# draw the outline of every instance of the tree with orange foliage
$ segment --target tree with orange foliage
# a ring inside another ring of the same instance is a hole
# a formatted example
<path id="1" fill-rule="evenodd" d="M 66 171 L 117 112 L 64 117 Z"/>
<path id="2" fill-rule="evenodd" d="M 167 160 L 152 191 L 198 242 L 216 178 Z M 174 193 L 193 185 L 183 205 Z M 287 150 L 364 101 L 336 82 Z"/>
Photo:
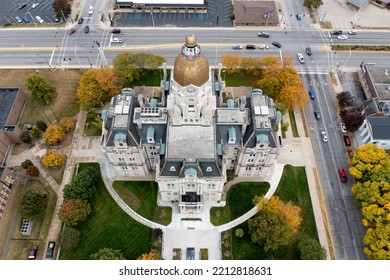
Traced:
<path id="1" fill-rule="evenodd" d="M 163 260 L 162 256 L 161 255 L 157 250 L 153 249 L 148 253 L 145 253 L 140 256 L 137 260 Z"/>
<path id="2" fill-rule="evenodd" d="M 49 145 L 54 145 L 63 140 L 65 135 L 65 132 L 61 126 L 56 124 L 52 124 L 54 125 L 50 125 L 46 130 L 43 135 L 43 138 L 46 144 Z"/>
<path id="3" fill-rule="evenodd" d="M 86 220 L 88 216 L 91 212 L 91 207 L 88 201 L 87 200 L 77 199 L 65 199 L 61 205 L 60 208 L 59 213 L 59 217 L 61 221 L 65 223 L 69 226 L 75 226 L 79 224 L 81 222 Z"/>
<path id="4" fill-rule="evenodd" d="M 75 129 L 77 121 L 73 118 L 69 117 L 63 117 L 60 121 L 60 123 L 66 133 L 71 131 Z"/>
<path id="5" fill-rule="evenodd" d="M 232 54 L 226 54 L 222 56 L 221 61 L 221 62 L 226 68 L 227 73 L 230 74 L 238 73 L 240 70 L 240 68 L 242 57 Z"/>

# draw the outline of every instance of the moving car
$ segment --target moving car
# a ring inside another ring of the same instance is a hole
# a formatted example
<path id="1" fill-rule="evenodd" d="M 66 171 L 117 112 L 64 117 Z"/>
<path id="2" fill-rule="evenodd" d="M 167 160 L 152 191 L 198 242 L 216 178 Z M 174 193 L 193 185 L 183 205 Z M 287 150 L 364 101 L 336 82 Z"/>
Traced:
<path id="1" fill-rule="evenodd" d="M 334 30 L 329 33 L 332 35 L 341 35 L 342 33 L 342 31 L 340 30 Z"/>
<path id="2" fill-rule="evenodd" d="M 311 56 L 312 55 L 312 51 L 310 47 L 307 47 L 305 50 L 307 54 L 307 55 Z"/>
<path id="3" fill-rule="evenodd" d="M 348 38 L 348 36 L 346 35 L 339 35 L 337 38 L 340 40 L 347 40 Z"/>
<path id="4" fill-rule="evenodd" d="M 351 35 L 356 35 L 357 34 L 356 31 L 352 30 L 348 31 L 348 34 Z"/>
<path id="5" fill-rule="evenodd" d="M 296 18 L 297 20 L 301 20 L 302 19 L 302 15 L 300 14 L 296 14 Z"/>
<path id="6" fill-rule="evenodd" d="M 339 173 L 340 180 L 342 183 L 346 183 L 347 181 L 347 174 L 344 168 L 339 168 L 338 171 L 338 175 Z"/>
<path id="7" fill-rule="evenodd" d="M 281 44 L 277 42 L 272 42 L 272 46 L 273 45 L 276 47 L 281 48 Z"/>
<path id="8" fill-rule="evenodd" d="M 270 34 L 266 32 L 259 32 L 257 36 L 260 37 L 269 38 L 270 36 Z"/>
<path id="9" fill-rule="evenodd" d="M 82 24 L 83 22 L 83 17 L 80 17 L 78 21 L 78 24 Z"/>
<path id="10" fill-rule="evenodd" d="M 340 127 L 342 132 L 344 133 L 348 132 L 347 131 L 345 123 L 341 123 Z"/>
<path id="11" fill-rule="evenodd" d="M 323 142 L 328 142 L 328 137 L 326 132 L 324 130 L 323 132 L 322 130 L 321 135 Z"/>
<path id="12" fill-rule="evenodd" d="M 316 110 L 315 109 L 314 114 L 316 119 L 319 120 L 321 117 L 320 112 Z"/>
<path id="13" fill-rule="evenodd" d="M 252 44 L 247 44 L 246 47 L 246 49 L 256 49 L 256 46 Z"/>
<path id="14" fill-rule="evenodd" d="M 313 90 L 309 90 L 309 95 L 311 99 L 315 99 L 315 92 Z"/>
<path id="15" fill-rule="evenodd" d="M 265 50 L 269 49 L 269 47 L 270 46 L 266 45 L 263 44 L 259 46 L 259 48 Z"/>
<path id="16" fill-rule="evenodd" d="M 31 7 L 34 9 L 38 7 L 39 5 L 38 1 L 37 3 L 33 3 Z"/>
<path id="17" fill-rule="evenodd" d="M 111 42 L 114 43 L 123 43 L 123 40 L 118 38 L 112 38 Z"/>
<path id="18" fill-rule="evenodd" d="M 114 29 L 111 31 L 111 33 L 116 34 L 122 33 L 121 32 L 121 30 L 119 29 Z"/>
<path id="19" fill-rule="evenodd" d="M 15 19 L 18 23 L 22 23 L 22 19 L 18 16 L 16 16 Z"/>
<path id="20" fill-rule="evenodd" d="M 36 18 L 38 22 L 42 24 L 43 22 L 44 24 L 44 20 L 39 16 L 34 17 Z"/>
<path id="21" fill-rule="evenodd" d="M 22 18 L 23 22 L 26 23 L 30 23 L 30 20 L 25 16 L 23 17 Z"/>
<path id="22" fill-rule="evenodd" d="M 233 49 L 237 50 L 241 50 L 242 49 L 242 45 L 233 45 Z"/>
<path id="23" fill-rule="evenodd" d="M 84 32 L 87 33 L 89 33 L 89 27 L 87 24 L 84 28 Z"/>
<path id="24" fill-rule="evenodd" d="M 34 260 L 36 259 L 39 248 L 37 245 L 32 245 L 34 246 L 30 249 L 28 257 L 28 260 Z"/>
<path id="25" fill-rule="evenodd" d="M 94 7 L 92 6 L 90 6 L 88 12 L 89 15 L 92 15 L 94 11 Z"/>
<path id="26" fill-rule="evenodd" d="M 71 35 L 77 31 L 75 30 L 77 29 L 73 28 L 68 31 L 68 35 Z"/>
<path id="27" fill-rule="evenodd" d="M 344 135 L 343 138 L 346 146 L 350 146 L 351 144 L 350 138 L 346 135 Z"/>
<path id="28" fill-rule="evenodd" d="M 49 241 L 48 246 L 46 253 L 46 259 L 52 259 L 54 254 L 55 242 L 56 241 Z"/>
<path id="29" fill-rule="evenodd" d="M 299 54 L 298 52 L 297 57 L 300 63 L 304 64 L 305 62 L 303 55 L 300 53 Z"/>

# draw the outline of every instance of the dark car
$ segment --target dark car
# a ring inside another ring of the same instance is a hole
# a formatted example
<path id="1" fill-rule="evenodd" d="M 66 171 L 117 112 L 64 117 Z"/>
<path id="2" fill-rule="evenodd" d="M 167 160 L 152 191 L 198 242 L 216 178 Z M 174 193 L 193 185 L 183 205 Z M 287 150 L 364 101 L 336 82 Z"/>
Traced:
<path id="1" fill-rule="evenodd" d="M 84 32 L 87 33 L 89 33 L 89 27 L 87 24 L 84 28 Z"/>
<path id="2" fill-rule="evenodd" d="M 48 246 L 46 253 L 46 259 L 52 259 L 54 254 L 55 242 L 56 241 L 49 241 Z"/>
<path id="3" fill-rule="evenodd" d="M 80 17 L 78 21 L 78 24 L 82 24 L 83 22 L 83 17 Z"/>
<path id="4" fill-rule="evenodd" d="M 247 44 L 246 47 L 246 49 L 256 49 L 256 46 L 252 44 Z"/>
<path id="5" fill-rule="evenodd" d="M 26 23 L 30 23 L 30 20 L 26 17 L 22 17 L 23 22 Z"/>
<path id="6" fill-rule="evenodd" d="M 302 19 L 302 15 L 300 14 L 296 14 L 296 18 L 297 20 L 301 20 Z"/>
<path id="7" fill-rule="evenodd" d="M 278 42 L 272 42 L 272 46 L 273 45 L 278 48 L 281 48 L 281 44 Z"/>
<path id="8" fill-rule="evenodd" d="M 270 36 L 270 34 L 266 32 L 259 32 L 258 34 L 258 38 L 259 37 L 269 38 Z"/>
<path id="9" fill-rule="evenodd" d="M 312 51 L 310 47 L 307 47 L 305 50 L 307 54 L 307 55 L 311 56 L 312 55 Z"/>
<path id="10" fill-rule="evenodd" d="M 340 30 L 334 30 L 329 33 L 332 35 L 341 35 L 342 33 L 342 31 Z"/>
<path id="11" fill-rule="evenodd" d="M 75 30 L 77 29 L 73 28 L 68 31 L 68 35 L 71 35 L 77 31 Z"/>
<path id="12" fill-rule="evenodd" d="M 111 31 L 111 33 L 116 34 L 122 33 L 121 32 L 121 30 L 119 29 L 114 29 Z"/>
<path id="13" fill-rule="evenodd" d="M 313 90 L 309 90 L 309 95 L 311 99 L 315 99 L 315 92 Z"/>
<path id="14" fill-rule="evenodd" d="M 350 138 L 346 135 L 344 135 L 343 138 L 346 146 L 350 146 L 351 144 Z"/>
<path id="15" fill-rule="evenodd" d="M 339 173 L 340 180 L 342 183 L 346 183 L 347 181 L 347 174 L 344 168 L 339 168 L 338 171 L 338 175 Z"/>
<path id="16" fill-rule="evenodd" d="M 314 113 L 316 119 L 319 120 L 321 117 L 320 112 L 315 110 Z"/>
<path id="17" fill-rule="evenodd" d="M 19 7 L 19 10 L 21 10 L 27 6 L 27 4 L 26 3 L 22 3 Z"/>
<path id="18" fill-rule="evenodd" d="M 36 259 L 39 248 L 37 245 L 35 245 L 30 249 L 29 253 L 28 258 L 28 260 L 34 260 Z"/>
<path id="19" fill-rule="evenodd" d="M 351 148 L 347 148 L 347 153 L 349 158 L 352 159 L 353 155 L 353 152 Z"/>

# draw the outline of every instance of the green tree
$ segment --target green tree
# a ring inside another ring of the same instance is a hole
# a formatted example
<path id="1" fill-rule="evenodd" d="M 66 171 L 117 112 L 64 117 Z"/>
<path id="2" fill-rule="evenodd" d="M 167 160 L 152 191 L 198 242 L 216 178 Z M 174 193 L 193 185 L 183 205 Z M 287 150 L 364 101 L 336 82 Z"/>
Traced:
<path id="1" fill-rule="evenodd" d="M 31 143 L 32 141 L 31 136 L 29 131 L 23 131 L 20 137 L 21 141 L 25 143 Z"/>
<path id="2" fill-rule="evenodd" d="M 92 195 L 96 192 L 96 188 L 98 175 L 95 169 L 91 167 L 87 167 L 89 168 L 84 169 L 77 174 L 70 184 L 65 185 L 63 192 L 63 197 L 66 199 L 75 199 L 77 198 L 87 200 L 92 197 Z"/>
<path id="3" fill-rule="evenodd" d="M 71 250 L 77 248 L 77 247 L 79 243 L 80 235 L 80 231 L 77 230 L 71 227 L 66 227 L 63 232 L 61 241 L 61 245 L 64 250 Z"/>
<path id="4" fill-rule="evenodd" d="M 312 8 L 317 8 L 322 5 L 323 5 L 323 4 L 322 0 L 304 0 L 304 1 L 303 5 L 308 8 L 314 7 Z"/>
<path id="5" fill-rule="evenodd" d="M 31 131 L 30 130 L 30 134 L 34 139 L 38 139 L 40 135 L 40 133 L 37 127 L 33 127 Z"/>
<path id="6" fill-rule="evenodd" d="M 110 248 L 102 248 L 104 249 L 100 249 L 97 253 L 93 254 L 90 256 L 92 260 L 125 260 L 125 259 L 121 250 L 117 250 Z"/>
<path id="7" fill-rule="evenodd" d="M 44 214 L 46 209 L 47 203 L 47 194 L 43 193 L 42 192 L 30 189 L 31 190 L 27 190 L 22 199 L 21 206 L 21 212 L 22 216 L 30 219 L 33 220 L 43 217 Z"/>
<path id="8" fill-rule="evenodd" d="M 60 220 L 67 224 L 69 226 L 75 226 L 79 224 L 81 222 L 86 220 L 88 216 L 91 212 L 91 207 L 88 201 L 87 200 L 77 199 L 64 199 L 64 200 L 61 206 L 60 205 L 59 216 Z"/>
<path id="9" fill-rule="evenodd" d="M 34 164 L 33 163 L 31 160 L 27 159 L 21 163 L 21 167 L 24 169 L 25 169 L 29 168 L 27 167 Z"/>
<path id="10" fill-rule="evenodd" d="M 40 131 L 45 132 L 47 128 L 47 124 L 45 122 L 41 121 L 37 121 L 36 124 L 36 126 Z"/>
<path id="11" fill-rule="evenodd" d="M 326 258 L 326 253 L 325 249 L 321 246 L 317 240 L 313 239 L 304 239 L 306 240 L 302 240 L 298 243 L 297 247 L 300 253 L 301 260 L 325 260 Z"/>
<path id="12" fill-rule="evenodd" d="M 55 87 L 54 87 L 47 83 L 44 77 L 35 74 L 31 74 L 27 79 L 26 86 L 31 92 L 33 99 L 37 101 L 39 104 L 43 105 L 50 102 L 51 101 L 56 90 Z"/>

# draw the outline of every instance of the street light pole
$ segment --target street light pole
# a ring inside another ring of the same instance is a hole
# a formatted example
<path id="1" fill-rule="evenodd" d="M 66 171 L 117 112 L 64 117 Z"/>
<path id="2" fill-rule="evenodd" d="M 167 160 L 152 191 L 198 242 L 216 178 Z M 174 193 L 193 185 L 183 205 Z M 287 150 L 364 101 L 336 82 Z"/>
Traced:
<path id="1" fill-rule="evenodd" d="M 36 24 L 34 19 L 30 12 L 31 11 L 27 11 L 25 14 L 25 15 L 29 14 L 32 20 L 36 27 L 38 27 L 37 24 Z"/>

